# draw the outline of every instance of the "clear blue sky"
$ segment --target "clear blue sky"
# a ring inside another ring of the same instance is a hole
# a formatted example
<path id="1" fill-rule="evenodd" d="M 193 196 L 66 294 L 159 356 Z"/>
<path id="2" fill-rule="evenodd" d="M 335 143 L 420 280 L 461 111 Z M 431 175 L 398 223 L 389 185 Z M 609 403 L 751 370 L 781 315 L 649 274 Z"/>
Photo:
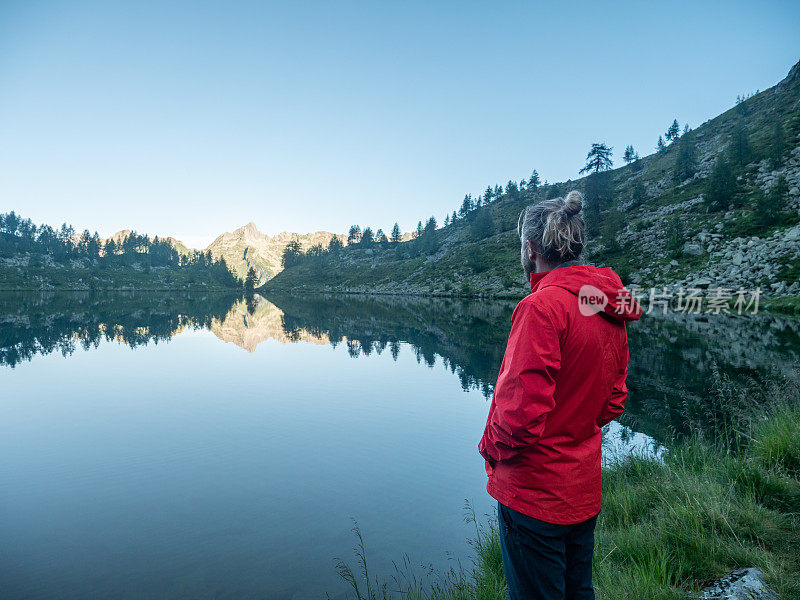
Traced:
<path id="1" fill-rule="evenodd" d="M 674 117 L 694 127 L 732 106 L 736 96 L 775 85 L 800 58 L 800 2 L 565 2 L 536 3 L 402 2 L 357 3 L 175 2 L 2 2 L 0 14 L 0 211 L 15 210 L 39 222 L 72 224 L 107 234 L 126 227 L 153 234 L 174 235 L 196 245 L 252 220 L 265 232 L 329 230 L 343 232 L 353 223 L 389 229 L 395 220 L 406 230 L 431 213 L 439 219 L 458 206 L 465 193 L 479 194 L 487 185 L 528 177 L 534 167 L 551 182 L 575 178 L 591 142 L 603 140 L 614 146 L 617 163 L 627 143 L 646 155 Z"/>

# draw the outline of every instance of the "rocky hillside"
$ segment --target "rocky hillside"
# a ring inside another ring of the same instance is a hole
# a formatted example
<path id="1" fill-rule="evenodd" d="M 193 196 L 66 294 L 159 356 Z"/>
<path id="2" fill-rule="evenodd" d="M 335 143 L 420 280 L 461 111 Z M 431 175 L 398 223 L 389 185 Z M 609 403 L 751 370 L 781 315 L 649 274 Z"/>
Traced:
<path id="1" fill-rule="evenodd" d="M 297 234 L 285 232 L 272 236 L 261 233 L 252 221 L 232 232 L 226 232 L 217 237 L 207 248 L 215 259 L 223 258 L 236 275 L 244 279 L 249 268 L 253 266 L 258 277 L 258 283 L 262 284 L 282 270 L 282 255 L 285 248 L 292 239 L 297 239 L 304 251 L 319 243 L 325 248 L 335 235 L 346 244 L 346 236 L 321 231 L 307 234 Z"/>
<path id="2" fill-rule="evenodd" d="M 528 204 L 575 189 L 584 191 L 588 238 L 586 261 L 615 268 L 627 283 L 643 286 L 761 288 L 766 296 L 800 296 L 800 63 L 796 64 L 784 80 L 681 136 L 662 150 L 622 167 L 575 180 L 548 185 L 511 185 L 485 205 L 462 214 L 455 222 L 407 243 L 349 247 L 334 254 L 306 260 L 274 277 L 264 289 L 289 291 L 323 289 L 334 291 L 460 295 L 521 296 L 528 287 L 521 273 L 516 225 L 520 210 Z"/>

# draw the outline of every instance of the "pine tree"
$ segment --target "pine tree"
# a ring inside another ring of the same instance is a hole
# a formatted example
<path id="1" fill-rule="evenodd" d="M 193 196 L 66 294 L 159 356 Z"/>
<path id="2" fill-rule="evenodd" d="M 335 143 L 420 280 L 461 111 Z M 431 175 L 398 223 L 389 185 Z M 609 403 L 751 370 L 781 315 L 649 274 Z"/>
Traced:
<path id="1" fill-rule="evenodd" d="M 401 241 L 402 234 L 399 226 L 396 221 L 392 229 L 391 236 L 391 240 L 393 243 L 397 243 Z"/>
<path id="2" fill-rule="evenodd" d="M 669 256 L 674 259 L 680 258 L 686 238 L 683 227 L 683 221 L 677 216 L 673 216 L 670 220 L 667 233 L 667 237 L 666 248 L 669 253 Z"/>
<path id="3" fill-rule="evenodd" d="M 472 199 L 470 194 L 465 195 L 465 196 L 460 209 L 459 210 L 459 214 L 462 218 L 467 216 L 473 209 Z"/>
<path id="4" fill-rule="evenodd" d="M 246 293 L 251 294 L 254 292 L 257 280 L 257 276 L 255 270 L 251 265 L 247 272 L 245 283 L 245 289 Z"/>
<path id="5" fill-rule="evenodd" d="M 747 165 L 752 160 L 752 151 L 745 126 L 744 119 L 739 119 L 736 123 L 729 148 L 730 158 L 733 165 L 740 167 Z"/>
<path id="6" fill-rule="evenodd" d="M 492 186 L 487 186 L 487 187 L 483 194 L 484 200 L 487 204 L 492 200 L 493 196 L 493 191 L 491 187 Z"/>
<path id="7" fill-rule="evenodd" d="M 675 118 L 672 123 L 667 130 L 665 136 L 667 140 L 671 142 L 677 140 L 680 136 L 680 128 L 679 124 Z"/>
<path id="8" fill-rule="evenodd" d="M 328 251 L 331 253 L 335 253 L 339 252 L 342 248 L 343 244 L 341 240 L 338 236 L 334 235 L 331 239 L 328 244 Z"/>
<path id="9" fill-rule="evenodd" d="M 94 231 L 94 234 L 88 239 L 87 244 L 87 256 L 91 259 L 95 259 L 99 257 L 101 246 L 101 241 L 98 233 Z"/>
<path id="10" fill-rule="evenodd" d="M 782 124 L 778 121 L 776 121 L 773 126 L 770 137 L 769 150 L 769 161 L 772 169 L 777 169 L 781 164 L 785 152 L 787 148 L 786 138 Z"/>
<path id="11" fill-rule="evenodd" d="M 533 189 L 534 191 L 537 190 L 541 182 L 538 172 L 534 169 L 528 183 L 529 187 Z"/>
<path id="12" fill-rule="evenodd" d="M 666 149 L 666 144 L 665 144 L 662 136 L 659 136 L 656 148 L 657 152 L 661 152 Z"/>
<path id="13" fill-rule="evenodd" d="M 673 176 L 675 181 L 679 182 L 684 181 L 693 177 L 696 171 L 696 161 L 694 143 L 688 138 L 683 138 L 678 145 L 678 152 L 676 158 L 675 167 Z"/>
<path id="14" fill-rule="evenodd" d="M 372 230 L 370 227 L 366 227 L 363 232 L 361 238 L 359 242 L 361 246 L 370 246 L 374 241 L 374 235 Z"/>
<path id="15" fill-rule="evenodd" d="M 75 232 L 73 227 L 63 222 L 58 234 L 58 238 L 62 246 L 64 247 L 67 254 L 71 253 L 74 249 L 73 238 Z M 14 214 L 13 211 L 8 215 L 6 215 L 6 223 L 5 228 L 7 233 L 12 233 L 10 230 L 10 225 L 8 222 L 9 217 Z"/>
<path id="16" fill-rule="evenodd" d="M 494 224 L 489 210 L 483 210 L 478 212 L 475 219 L 470 227 L 470 231 L 471 235 L 474 240 L 480 240 L 489 237 L 494 234 Z"/>
<path id="17" fill-rule="evenodd" d="M 20 219 L 13 210 L 5 215 L 3 226 L 3 231 L 9 235 L 15 236 L 19 227 Z M 66 223 L 61 227 L 63 232 L 66 228 Z M 71 232 L 70 236 L 75 232 Z"/>
<path id="18" fill-rule="evenodd" d="M 458 217 L 457 212 L 455 211 L 453 211 L 451 218 L 451 223 L 455 223 L 457 221 Z"/>
<path id="19" fill-rule="evenodd" d="M 415 238 L 419 238 L 422 234 L 424 229 L 423 226 L 422 221 L 418 221 L 418 222 L 415 233 Z"/>
<path id="20" fill-rule="evenodd" d="M 585 199 L 587 208 L 584 214 L 587 227 L 587 233 L 592 237 L 600 235 L 602 230 L 603 218 L 603 214 L 601 210 L 610 206 L 613 197 L 612 190 L 610 173 L 606 172 L 597 172 L 589 175 L 586 180 L 585 187 Z"/>
<path id="21" fill-rule="evenodd" d="M 635 160 L 636 160 L 636 154 L 633 145 L 628 145 L 625 150 L 623 158 L 626 164 L 629 164 Z"/>
<path id="22" fill-rule="evenodd" d="M 84 230 L 80 236 L 78 243 L 77 248 L 80 254 L 84 256 L 88 255 L 88 247 L 89 241 L 91 237 L 89 230 Z"/>
<path id="23" fill-rule="evenodd" d="M 780 212 L 785 208 L 789 188 L 785 175 L 781 175 L 770 189 L 768 194 L 760 192 L 757 198 L 755 215 L 760 224 L 767 226 L 772 225 L 779 221 Z"/>
<path id="24" fill-rule="evenodd" d="M 644 184 L 641 180 L 641 178 L 638 178 L 635 183 L 632 191 L 631 198 L 631 207 L 634 208 L 641 206 L 647 199 L 648 195 Z"/>
<path id="25" fill-rule="evenodd" d="M 509 180 L 506 187 L 506 193 L 511 199 L 516 200 L 519 198 L 519 188 L 516 182 Z"/>
<path id="26" fill-rule="evenodd" d="M 283 250 L 282 259 L 282 264 L 285 269 L 298 264 L 302 256 L 302 250 L 299 241 L 294 237 Z"/>
<path id="27" fill-rule="evenodd" d="M 445 216 L 444 223 L 444 227 L 447 228 L 450 224 L 450 216 L 449 214 Z"/>
<path id="28" fill-rule="evenodd" d="M 612 157 L 612 152 L 613 148 L 604 143 L 593 143 L 587 155 L 586 166 L 578 172 L 582 174 L 587 173 L 601 173 L 599 172 L 610 170 L 613 164 Z"/>
<path id="29" fill-rule="evenodd" d="M 706 183 L 706 189 L 704 199 L 706 203 L 711 210 L 716 210 L 718 209 L 727 210 L 730 206 L 738 188 L 737 180 L 725 156 L 719 156 Z"/>
<path id="30" fill-rule="evenodd" d="M 362 233 L 359 225 L 354 225 L 350 227 L 348 234 L 347 244 L 352 245 L 358 243 L 361 239 Z"/>

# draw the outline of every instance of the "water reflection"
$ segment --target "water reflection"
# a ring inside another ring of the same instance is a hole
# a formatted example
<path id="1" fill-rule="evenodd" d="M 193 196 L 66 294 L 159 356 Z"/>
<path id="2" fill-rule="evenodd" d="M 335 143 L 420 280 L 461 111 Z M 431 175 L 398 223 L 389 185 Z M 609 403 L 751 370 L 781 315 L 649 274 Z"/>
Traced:
<path id="1" fill-rule="evenodd" d="M 645 317 L 629 329 L 630 361 L 628 420 L 635 428 L 660 438 L 673 433 L 685 433 L 689 425 L 703 427 L 712 435 L 722 412 L 736 407 L 721 405 L 730 399 L 720 398 L 714 388 L 727 379 L 740 388 L 755 384 L 756 389 L 781 377 L 796 379 L 800 376 L 798 361 L 800 354 L 800 320 L 761 313 L 754 315 L 687 315 L 673 314 Z"/>
<path id="2" fill-rule="evenodd" d="M 628 328 L 631 352 L 628 412 L 622 421 L 660 440 L 669 435 L 686 433 L 689 423 L 712 426 L 719 408 L 710 389 L 716 379 L 728 377 L 736 381 L 769 379 L 779 375 L 798 377 L 797 363 L 800 352 L 800 321 L 763 313 L 755 315 L 649 315 Z M 331 344 L 346 340 L 353 356 L 395 348 L 398 342 L 408 342 L 414 347 L 418 360 L 432 366 L 437 354 L 459 378 L 464 389 L 480 389 L 488 398 L 496 380 L 510 326 L 513 302 L 392 297 L 330 296 L 321 295 L 303 299 L 278 296 L 269 298 L 283 313 L 283 328 L 292 340 L 308 335 L 329 339 Z"/>
<path id="3" fill-rule="evenodd" d="M 0 365 L 14 366 L 23 361 L 32 360 L 34 356 L 59 352 L 65 356 L 72 354 L 78 347 L 89 349 L 98 345 L 102 339 L 119 341 L 133 347 L 166 340 L 188 327 L 208 327 L 214 322 L 225 318 L 237 300 L 235 295 L 191 293 L 123 292 L 106 293 L 76 292 L 62 293 L 0 292 Z"/>
<path id="4" fill-rule="evenodd" d="M 214 294 L 115 293 L 0 294 L 0 364 L 11 366 L 39 355 L 57 351 L 68 356 L 78 347 L 93 348 L 103 339 L 113 339 L 133 347 L 166 340 L 187 328 L 207 328 L 221 340 L 252 352 L 267 339 L 284 343 L 345 344 L 351 357 L 389 352 L 396 358 L 402 343 L 410 344 L 418 361 L 432 367 L 438 356 L 446 368 L 457 376 L 464 390 L 476 389 L 490 397 L 500 366 L 514 306 L 514 302 L 389 296 L 332 295 L 248 297 Z M 766 378 L 780 372 L 796 378 L 800 341 L 800 321 L 763 314 L 740 316 L 649 315 L 629 328 L 631 355 L 627 425 L 660 439 L 683 428 L 688 419 L 712 419 L 709 384 L 717 372 L 732 378 Z"/>

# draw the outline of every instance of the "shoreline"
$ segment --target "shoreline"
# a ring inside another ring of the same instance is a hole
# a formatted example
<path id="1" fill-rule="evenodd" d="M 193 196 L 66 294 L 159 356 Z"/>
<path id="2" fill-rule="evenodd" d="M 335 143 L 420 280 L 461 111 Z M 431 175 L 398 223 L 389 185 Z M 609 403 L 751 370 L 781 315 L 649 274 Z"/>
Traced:
<path id="1" fill-rule="evenodd" d="M 380 291 L 346 290 L 326 290 L 322 289 L 306 290 L 288 290 L 284 288 L 270 288 L 266 286 L 256 288 L 255 292 L 265 297 L 271 294 L 285 294 L 290 295 L 300 293 L 304 295 L 342 295 L 365 296 L 410 297 L 435 298 L 447 299 L 502 300 L 518 302 L 528 294 L 470 294 L 406 291 L 402 292 Z M 778 314 L 782 316 L 800 316 L 800 295 L 789 296 L 763 297 L 758 308 L 766 309 L 769 314 Z M 770 312 L 770 308 L 776 312 Z"/>
<path id="2" fill-rule="evenodd" d="M 450 299 L 520 301 L 527 294 L 489 294 L 485 293 L 473 294 L 410 291 L 395 292 L 384 291 L 305 289 L 292 290 L 262 286 L 254 291 L 265 297 L 271 294 L 333 295 L 348 296 L 404 297 Z M 194 286 L 190 287 L 124 287 L 102 288 L 6 288 L 0 287 L 0 292 L 45 292 L 49 293 L 72 292 L 168 292 L 195 291 L 239 293 L 246 293 L 238 288 Z M 768 314 L 792 317 L 800 317 L 800 295 L 793 296 L 762 297 L 759 309 L 764 309 Z"/>

